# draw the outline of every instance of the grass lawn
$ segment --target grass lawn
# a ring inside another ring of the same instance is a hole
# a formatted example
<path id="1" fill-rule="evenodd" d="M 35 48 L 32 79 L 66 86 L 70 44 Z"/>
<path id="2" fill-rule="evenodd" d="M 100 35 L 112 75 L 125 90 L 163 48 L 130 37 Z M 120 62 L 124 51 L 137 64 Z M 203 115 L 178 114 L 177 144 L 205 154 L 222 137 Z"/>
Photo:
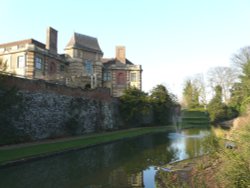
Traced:
<path id="1" fill-rule="evenodd" d="M 0 147 L 0 166 L 19 160 L 45 156 L 69 150 L 77 149 L 92 146 L 99 144 L 106 143 L 114 141 L 138 136 L 151 133 L 163 132 L 175 129 L 171 126 L 165 126 L 163 127 L 156 127 L 138 128 L 111 132 L 94 134 L 87 136 L 75 137 L 55 140 L 51 140 L 47 141 L 16 145 L 14 146 Z"/>

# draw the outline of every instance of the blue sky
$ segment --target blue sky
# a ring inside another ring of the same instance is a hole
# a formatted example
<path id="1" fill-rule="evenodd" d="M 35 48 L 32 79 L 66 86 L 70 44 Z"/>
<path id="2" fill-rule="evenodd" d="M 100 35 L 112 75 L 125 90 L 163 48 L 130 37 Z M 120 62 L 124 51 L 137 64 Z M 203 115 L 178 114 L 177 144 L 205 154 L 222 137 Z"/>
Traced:
<path id="1" fill-rule="evenodd" d="M 98 38 L 101 47 L 104 53 L 104 57 L 114 57 L 115 49 L 115 45 L 125 45 L 127 58 L 136 64 L 141 64 L 143 68 L 143 90 L 148 91 L 158 84 L 165 84 L 171 92 L 181 95 L 184 80 L 190 76 L 200 73 L 206 73 L 210 67 L 219 66 L 230 66 L 230 59 L 240 48 L 250 44 L 250 1 L 246 0 L 143 0 L 73 0 L 69 1 L 49 0 L 0 0 L 1 16 L 0 43 L 10 42 L 29 38 L 33 38 L 41 42 L 45 43 L 46 27 L 51 26 L 59 31 L 58 42 L 59 52 L 63 53 L 63 50 L 73 33 L 76 32 L 92 36 Z"/>

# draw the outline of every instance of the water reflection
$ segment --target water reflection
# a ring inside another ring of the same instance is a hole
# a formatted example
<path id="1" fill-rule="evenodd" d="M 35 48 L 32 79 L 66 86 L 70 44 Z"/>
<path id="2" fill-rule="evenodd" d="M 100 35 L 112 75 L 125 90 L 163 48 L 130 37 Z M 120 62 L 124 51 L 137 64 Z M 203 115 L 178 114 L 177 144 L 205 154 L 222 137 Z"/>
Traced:
<path id="1" fill-rule="evenodd" d="M 180 131 L 182 132 L 173 133 L 169 133 L 168 136 L 172 141 L 171 140 L 170 148 L 174 150 L 175 150 L 175 156 L 172 161 L 179 160 L 196 157 L 201 155 L 205 152 L 203 147 L 202 142 L 210 133 L 210 129 L 187 129 L 185 130 Z"/>
<path id="2" fill-rule="evenodd" d="M 58 187 L 62 188 L 73 187 L 100 188 L 147 187 L 149 188 L 154 187 L 154 178 L 156 171 L 155 167 L 169 163 L 169 162 L 199 155 L 204 151 L 199 141 L 203 137 L 199 135 L 206 135 L 209 130 L 186 130 L 179 133 L 164 133 L 145 136 L 131 140 L 123 141 L 69 153 L 62 155 L 28 163 L 4 169 L 0 169 L 0 187 L 10 187 L 15 188 L 30 187 L 43 188 Z"/>

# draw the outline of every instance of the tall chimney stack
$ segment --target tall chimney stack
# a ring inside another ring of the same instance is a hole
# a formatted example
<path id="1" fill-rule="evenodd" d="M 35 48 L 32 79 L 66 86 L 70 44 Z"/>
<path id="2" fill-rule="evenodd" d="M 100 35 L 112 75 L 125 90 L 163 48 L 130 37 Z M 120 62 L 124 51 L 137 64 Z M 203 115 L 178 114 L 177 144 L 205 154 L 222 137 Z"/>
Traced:
<path id="1" fill-rule="evenodd" d="M 116 59 L 125 64 L 126 64 L 126 51 L 125 46 L 116 46 Z"/>
<path id="2" fill-rule="evenodd" d="M 57 30 L 56 30 L 51 27 L 49 27 L 48 29 L 47 27 L 46 43 L 46 49 L 48 49 L 51 53 L 56 54 L 57 54 L 57 32 L 58 34 Z"/>

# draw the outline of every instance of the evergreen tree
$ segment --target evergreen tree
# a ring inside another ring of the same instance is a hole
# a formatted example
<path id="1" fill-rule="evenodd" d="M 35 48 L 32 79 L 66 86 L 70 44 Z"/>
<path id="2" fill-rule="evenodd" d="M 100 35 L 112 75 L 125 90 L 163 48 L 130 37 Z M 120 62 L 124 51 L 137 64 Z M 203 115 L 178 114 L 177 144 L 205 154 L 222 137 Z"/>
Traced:
<path id="1" fill-rule="evenodd" d="M 143 122 L 143 116 L 149 112 L 150 110 L 150 106 L 148 100 L 148 94 L 134 87 L 133 87 L 125 90 L 123 95 L 121 96 L 120 101 L 121 101 L 120 110 L 123 118 L 128 127 L 135 126 L 140 126 Z"/>
<path id="2" fill-rule="evenodd" d="M 188 109 L 191 109 L 200 107 L 199 100 L 199 89 L 193 84 L 191 80 L 187 80 L 185 83 L 184 89 L 183 92 L 183 97 L 185 105 Z"/>
<path id="3" fill-rule="evenodd" d="M 170 122 L 171 112 L 172 108 L 175 103 L 175 102 L 172 95 L 169 93 L 165 86 L 162 85 L 158 85 L 152 89 L 150 97 L 150 101 L 153 107 L 153 111 L 155 123 L 161 125 Z"/>
<path id="4" fill-rule="evenodd" d="M 213 122 L 217 122 L 225 119 L 227 115 L 226 111 L 227 109 L 226 105 L 222 102 L 222 87 L 218 85 L 215 88 L 215 95 L 209 103 L 207 109 L 209 113 L 210 119 Z"/>

